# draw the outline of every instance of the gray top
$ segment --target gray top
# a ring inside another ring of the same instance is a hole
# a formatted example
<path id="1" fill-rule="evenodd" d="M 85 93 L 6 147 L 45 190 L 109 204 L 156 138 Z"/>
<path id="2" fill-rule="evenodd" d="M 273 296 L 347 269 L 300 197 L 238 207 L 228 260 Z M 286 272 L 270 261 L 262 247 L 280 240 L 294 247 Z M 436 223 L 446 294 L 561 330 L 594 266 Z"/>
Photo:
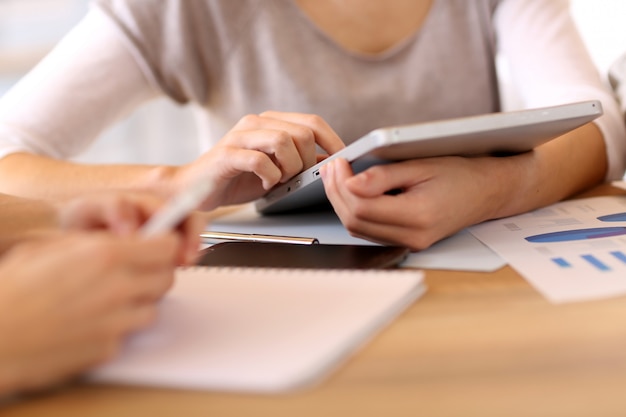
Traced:
<path id="1" fill-rule="evenodd" d="M 511 82 L 519 88 L 521 107 L 536 107 L 592 99 L 601 100 L 606 115 L 594 121 L 603 132 L 609 163 L 608 179 L 622 178 L 626 164 L 626 133 L 616 100 L 599 76 L 570 17 L 568 0 L 435 0 L 422 28 L 393 48 L 376 55 L 355 54 L 341 47 L 306 16 L 293 0 L 97 0 L 92 10 L 40 65 L 0 99 L 0 158 L 13 152 L 32 152 L 65 159 L 81 151 L 112 123 L 149 100 L 164 94 L 181 103 L 190 103 L 199 109 L 201 149 L 206 149 L 222 137 L 243 115 L 271 110 L 321 114 L 347 144 L 373 129 L 385 126 L 492 112 L 501 110 L 496 56 L 504 57 L 510 68 Z"/>
<path id="2" fill-rule="evenodd" d="M 177 101 L 199 103 L 207 108 L 213 120 L 218 120 L 228 128 L 245 114 L 273 110 L 320 114 L 347 143 L 377 127 L 498 111 L 499 107 L 495 60 L 495 41 L 493 31 L 493 16 L 497 0 L 436 0 L 421 30 L 390 50 L 378 55 L 362 55 L 345 50 L 322 32 L 299 8 L 292 0 L 148 0 L 136 1 L 98 0 L 99 4 L 123 30 L 148 77 L 158 88 Z"/>

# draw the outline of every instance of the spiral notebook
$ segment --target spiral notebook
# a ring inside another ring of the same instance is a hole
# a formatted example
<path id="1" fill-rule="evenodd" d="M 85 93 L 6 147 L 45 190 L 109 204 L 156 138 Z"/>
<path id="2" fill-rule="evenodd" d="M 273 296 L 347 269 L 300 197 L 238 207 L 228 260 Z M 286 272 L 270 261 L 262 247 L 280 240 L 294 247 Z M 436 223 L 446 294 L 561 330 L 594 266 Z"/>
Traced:
<path id="1" fill-rule="evenodd" d="M 287 391 L 306 387 L 320 381 L 396 317 L 425 291 L 421 271 L 405 269 L 341 270 L 200 267 L 179 269 L 175 285 L 162 302 L 158 319 L 153 326 L 130 337 L 117 358 L 89 374 L 87 379 L 97 382 L 207 390 L 269 393 Z"/>

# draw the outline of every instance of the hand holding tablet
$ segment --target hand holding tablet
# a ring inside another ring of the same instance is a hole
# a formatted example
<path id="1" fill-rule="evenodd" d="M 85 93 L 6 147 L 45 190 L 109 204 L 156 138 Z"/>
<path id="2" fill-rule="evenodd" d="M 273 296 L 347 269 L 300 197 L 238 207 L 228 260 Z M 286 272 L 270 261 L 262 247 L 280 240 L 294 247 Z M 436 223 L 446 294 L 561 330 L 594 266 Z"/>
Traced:
<path id="1" fill-rule="evenodd" d="M 526 110 L 496 113 L 408 125 L 383 128 L 374 130 L 323 161 L 304 171 L 285 183 L 274 188 L 255 203 L 256 209 L 263 214 L 281 213 L 305 208 L 324 202 L 326 199 L 319 171 L 323 165 L 336 158 L 344 158 L 352 164 L 355 172 L 361 171 L 373 165 L 393 161 L 449 155 L 469 156 L 476 155 L 507 155 L 525 152 L 581 126 L 602 115 L 601 102 L 594 100 Z"/>

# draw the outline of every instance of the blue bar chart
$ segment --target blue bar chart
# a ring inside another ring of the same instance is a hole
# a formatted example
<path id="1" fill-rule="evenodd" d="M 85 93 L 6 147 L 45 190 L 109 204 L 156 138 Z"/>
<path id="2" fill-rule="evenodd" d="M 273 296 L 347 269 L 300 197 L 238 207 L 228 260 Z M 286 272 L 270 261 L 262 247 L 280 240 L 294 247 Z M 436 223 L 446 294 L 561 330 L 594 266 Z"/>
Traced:
<path id="1" fill-rule="evenodd" d="M 567 302 L 626 295 L 626 196 L 610 196 L 566 201 L 529 213 L 488 222 L 470 228 L 471 233 L 504 259 L 544 296 L 554 302 Z"/>

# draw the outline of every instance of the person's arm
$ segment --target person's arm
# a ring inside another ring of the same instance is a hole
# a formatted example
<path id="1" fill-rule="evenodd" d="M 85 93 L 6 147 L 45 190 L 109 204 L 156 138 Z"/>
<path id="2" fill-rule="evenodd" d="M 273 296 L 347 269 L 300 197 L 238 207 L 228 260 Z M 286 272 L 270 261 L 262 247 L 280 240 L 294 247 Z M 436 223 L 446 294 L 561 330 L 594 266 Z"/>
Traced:
<path id="1" fill-rule="evenodd" d="M 0 341 L 0 396 L 44 388 L 66 380 L 112 357 L 118 351 L 125 336 L 151 323 L 156 315 L 157 302 L 172 285 L 180 241 L 172 234 L 147 240 L 135 237 L 116 237 L 110 234 L 98 233 L 87 234 L 79 233 L 52 239 L 29 242 L 18 246 L 3 257 L 0 264 L 0 332 L 3 336 Z"/>
<path id="2" fill-rule="evenodd" d="M 107 192 L 109 193 L 91 193 L 65 201 L 56 202 L 28 199 L 0 194 L 0 255 L 20 243 L 28 241 L 50 239 L 72 231 L 107 231 L 120 236 L 125 236 L 137 232 L 147 220 L 163 206 L 164 201 L 150 194 L 138 193 Z M 182 242 L 178 259 L 181 264 L 192 263 L 196 256 L 200 242 L 198 233 L 205 228 L 206 218 L 198 211 L 189 214 L 177 228 Z"/>
<path id="3" fill-rule="evenodd" d="M 405 246 L 415 250 L 425 249 L 434 243 L 466 227 L 487 220 L 522 213 L 557 201 L 583 188 L 599 183 L 605 176 L 604 147 L 598 130 L 593 124 L 589 124 L 537 151 L 509 157 L 446 157 L 419 159 L 377 166 L 354 176 L 347 161 L 339 159 L 327 164 L 321 171 L 326 193 L 341 221 L 352 235 L 381 243 Z M 403 190 L 400 194 L 388 195 L 387 190 Z"/>
<path id="4" fill-rule="evenodd" d="M 0 254 L 19 242 L 48 235 L 57 229 L 59 224 L 59 216 L 57 207 L 48 201 L 27 199 L 1 194 L 0 195 Z"/>
<path id="5" fill-rule="evenodd" d="M 35 218 L 21 230 L 47 230 L 52 232 L 13 246 L 0 260 L 0 334 L 5 335 L 0 341 L 0 396 L 46 387 L 76 375 L 114 355 L 127 334 L 148 325 L 156 315 L 157 302 L 172 285 L 176 265 L 193 263 L 198 253 L 200 232 L 204 229 L 205 221 L 199 213 L 191 213 L 176 229 L 148 238 L 137 233 L 145 222 L 161 208 L 161 202 L 149 196 L 120 194 L 86 196 L 69 202 L 61 207 L 59 215 L 51 215 L 47 203 L 0 196 L 0 214 L 20 214 L 12 208 L 24 209 L 24 218 Z M 53 233 L 58 226 L 64 228 L 63 233 Z"/>
<path id="6" fill-rule="evenodd" d="M 66 197 L 92 190 L 111 188 L 146 189 L 144 182 L 150 182 L 151 170 L 144 167 L 120 166 L 92 166 L 73 164 L 64 160 L 74 156 L 84 149 L 108 127 L 129 113 L 138 106 L 159 95 L 147 80 L 113 26 L 102 13 L 95 9 L 55 47 L 49 55 L 0 99 L 0 192 L 34 198 Z"/>
<path id="7" fill-rule="evenodd" d="M 107 127 L 139 105 L 158 94 L 111 23 L 95 9 L 60 44 L 43 62 L 0 100 L 0 192 L 35 198 L 67 198 L 89 192 L 112 189 L 149 191 L 167 198 L 199 176 L 204 176 L 224 193 L 212 196 L 203 206 L 207 210 L 226 203 L 241 202 L 259 197 L 276 183 L 296 174 L 316 161 L 316 143 L 331 154 L 343 147 L 343 143 L 324 121 L 316 116 L 274 112 L 244 117 L 220 142 L 215 148 L 192 163 L 183 166 L 97 165 L 77 164 L 64 160 L 81 150 Z M 254 173 L 238 178 L 243 173 Z"/>
<path id="8" fill-rule="evenodd" d="M 524 107 L 540 107 L 548 105 L 594 99 L 602 101 L 604 115 L 593 122 L 599 129 L 605 145 L 606 180 L 620 179 L 623 175 L 626 164 L 626 146 L 624 121 L 620 112 L 618 103 L 606 80 L 602 79 L 578 32 L 569 10 L 569 2 L 565 0 L 544 1 L 540 0 L 504 0 L 498 8 L 495 18 L 496 31 L 499 48 L 508 63 L 514 85 L 523 102 Z"/>
<path id="9" fill-rule="evenodd" d="M 530 107 L 592 99 L 602 99 L 605 115 L 596 123 L 590 123 L 537 148 L 532 152 L 515 156 L 470 158 L 454 157 L 420 159 L 374 167 L 354 176 L 346 161 L 336 160 L 321 172 L 327 194 L 342 222 L 353 235 L 379 242 L 403 245 L 418 251 L 466 227 L 486 220 L 518 214 L 553 203 L 608 179 L 620 178 L 624 171 L 626 134 L 614 99 L 603 85 L 582 44 L 567 10 L 566 1 L 504 0 L 498 15 L 499 39 L 509 58 L 519 85 L 525 95 L 525 104 Z M 386 195 L 387 190 L 404 190 L 399 195 Z"/>
<path id="10" fill-rule="evenodd" d="M 615 97 L 601 77 L 589 54 L 572 18 L 567 0 L 504 0 L 494 16 L 499 49 L 508 61 L 513 80 L 526 107 L 535 107 L 593 99 L 601 100 L 604 114 L 593 122 L 542 146 L 538 147 L 533 154 L 520 157 L 522 171 L 519 177 L 508 176 L 514 192 L 504 196 L 501 206 L 489 217 L 500 217 L 520 213 L 555 202 L 589 188 L 606 180 L 622 179 L 626 165 L 626 129 Z M 511 171 L 505 166 L 503 175 Z"/>

